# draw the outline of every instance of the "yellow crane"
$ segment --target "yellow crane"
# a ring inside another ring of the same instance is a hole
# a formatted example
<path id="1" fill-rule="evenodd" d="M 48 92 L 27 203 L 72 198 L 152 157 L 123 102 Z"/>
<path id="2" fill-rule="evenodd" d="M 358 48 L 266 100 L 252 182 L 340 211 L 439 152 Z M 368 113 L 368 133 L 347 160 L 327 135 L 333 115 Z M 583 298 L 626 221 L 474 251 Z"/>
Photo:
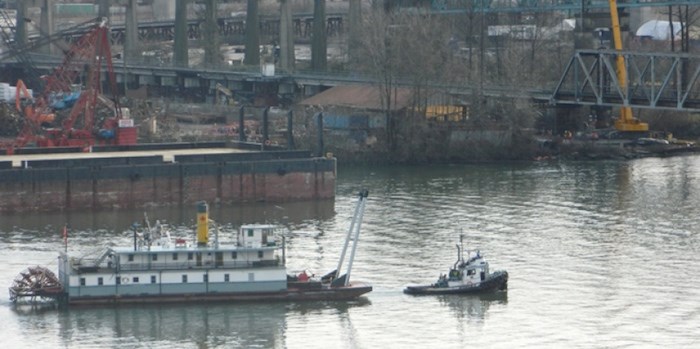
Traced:
<path id="1" fill-rule="evenodd" d="M 627 106 L 623 106 L 620 111 L 620 116 L 615 122 L 615 127 L 618 131 L 629 132 L 644 132 L 649 130 L 648 124 L 642 122 L 635 118 L 634 118 L 631 107 Z M 622 51 L 622 43 L 620 26 L 617 3 L 617 0 L 609 0 L 610 11 L 611 15 L 614 47 L 616 51 Z M 624 58 L 622 54 L 618 54 L 616 59 L 617 73 L 618 80 L 621 90 L 625 91 L 627 78 L 627 72 Z"/>

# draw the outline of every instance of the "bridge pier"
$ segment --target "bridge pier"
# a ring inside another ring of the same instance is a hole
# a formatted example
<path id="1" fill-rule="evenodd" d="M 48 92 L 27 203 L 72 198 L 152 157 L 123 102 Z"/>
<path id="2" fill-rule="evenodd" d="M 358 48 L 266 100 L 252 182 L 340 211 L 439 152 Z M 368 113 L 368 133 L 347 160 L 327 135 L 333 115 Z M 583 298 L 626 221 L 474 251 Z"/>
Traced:
<path id="1" fill-rule="evenodd" d="M 290 4 L 291 0 L 280 0 L 280 11 L 281 15 L 280 20 L 280 68 L 286 71 L 292 71 L 294 67 L 295 56 L 294 53 L 294 42 L 293 38 L 294 32 L 292 18 L 292 13 Z"/>
<path id="2" fill-rule="evenodd" d="M 39 34 L 49 36 L 54 33 L 53 13 L 52 9 L 54 0 L 24 0 L 22 1 L 17 1 L 17 13 L 15 25 L 15 40 L 17 43 L 17 47 L 25 47 L 28 43 L 28 32 L 27 27 L 28 9 L 32 7 L 41 7 L 41 15 L 39 27 L 38 27 L 42 33 Z M 42 48 L 42 52 L 49 53 L 50 47 Z"/>
<path id="3" fill-rule="evenodd" d="M 54 0 L 45 0 L 41 7 L 41 18 L 40 27 L 41 35 L 51 36 L 54 32 L 54 19 L 53 21 L 54 14 L 52 10 Z M 53 45 L 47 45 L 41 48 L 42 53 L 49 54 L 53 53 Z"/>
<path id="4" fill-rule="evenodd" d="M 260 43 L 259 36 L 259 25 L 258 4 L 258 0 L 248 0 L 247 3 L 246 32 L 244 65 L 260 65 L 259 47 Z"/>
<path id="5" fill-rule="evenodd" d="M 126 35 L 124 45 L 124 58 L 133 60 L 138 57 L 139 48 L 138 37 L 137 12 L 137 7 L 136 0 L 126 0 L 125 27 Z"/>
<path id="6" fill-rule="evenodd" d="M 187 22 L 187 6 L 188 0 L 176 0 L 174 31 L 174 42 L 173 63 L 175 67 L 187 67 L 189 63 L 188 58 L 188 36 L 187 31 L 188 27 Z"/>
<path id="7" fill-rule="evenodd" d="M 312 53 L 312 70 L 320 72 L 325 71 L 327 67 L 327 46 L 326 21 L 325 0 L 314 0 L 314 13 L 313 32 L 311 48 Z"/>

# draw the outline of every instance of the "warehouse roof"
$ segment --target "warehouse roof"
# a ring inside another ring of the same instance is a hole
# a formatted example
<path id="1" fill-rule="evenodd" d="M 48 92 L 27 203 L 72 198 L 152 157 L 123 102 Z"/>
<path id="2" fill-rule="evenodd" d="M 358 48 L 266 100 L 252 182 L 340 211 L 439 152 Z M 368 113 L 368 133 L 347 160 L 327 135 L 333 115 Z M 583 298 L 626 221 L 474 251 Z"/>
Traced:
<path id="1" fill-rule="evenodd" d="M 365 109 L 380 110 L 384 109 L 381 102 L 380 94 L 380 90 L 377 86 L 359 85 L 349 85 L 345 86 L 335 86 L 302 101 L 298 104 L 312 106 L 341 106 Z M 395 88 L 393 95 L 393 100 L 391 110 L 395 111 L 403 109 L 410 106 L 411 100 L 411 90 L 404 88 Z"/>

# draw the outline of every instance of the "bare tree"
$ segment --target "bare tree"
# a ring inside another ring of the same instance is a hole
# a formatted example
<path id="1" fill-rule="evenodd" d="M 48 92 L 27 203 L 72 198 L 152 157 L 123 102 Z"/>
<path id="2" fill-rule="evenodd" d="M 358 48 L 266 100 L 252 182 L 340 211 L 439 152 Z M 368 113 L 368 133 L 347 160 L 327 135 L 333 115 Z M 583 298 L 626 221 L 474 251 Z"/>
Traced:
<path id="1" fill-rule="evenodd" d="M 396 87 L 398 73 L 393 64 L 390 43 L 390 39 L 388 35 L 390 23 L 389 15 L 381 11 L 373 11 L 368 13 L 363 19 L 363 31 L 362 36 L 364 39 L 358 49 L 362 52 L 361 56 L 365 58 L 363 66 L 358 68 L 375 77 L 380 91 L 380 99 L 385 115 L 385 126 L 387 134 L 387 138 L 390 143 L 390 148 L 395 147 L 392 142 L 393 136 L 393 122 L 391 114 L 393 97 Z"/>
<path id="2" fill-rule="evenodd" d="M 414 13 L 373 11 L 364 16 L 363 21 L 362 44 L 359 48 L 364 64 L 359 68 L 367 74 L 375 77 L 386 119 L 387 138 L 391 149 L 395 151 L 398 123 L 403 123 L 402 130 L 410 132 L 418 132 L 417 127 L 404 127 L 413 120 L 417 124 L 423 117 L 429 98 L 437 93 L 443 93 L 450 87 L 464 80 L 462 74 L 455 74 L 454 68 L 462 64 L 455 60 L 449 44 L 451 37 L 448 24 L 439 18 L 430 16 L 427 12 L 418 15 Z M 392 111 L 396 109 L 396 96 L 399 88 L 411 90 L 412 104 L 409 115 L 404 115 L 401 120 L 396 120 Z"/>
<path id="3" fill-rule="evenodd" d="M 679 5 L 676 12 L 671 5 L 668 8 L 668 12 L 664 13 L 669 17 L 670 43 L 671 52 L 675 51 L 675 38 L 674 17 L 680 24 L 680 36 L 681 52 L 686 53 L 690 53 L 691 46 L 690 43 L 690 28 L 700 21 L 700 8 L 692 8 L 687 5 L 683 6 Z M 689 78 L 689 61 L 687 57 L 686 58 L 682 58 L 683 64 L 681 68 L 680 80 L 683 85 L 687 85 Z"/>

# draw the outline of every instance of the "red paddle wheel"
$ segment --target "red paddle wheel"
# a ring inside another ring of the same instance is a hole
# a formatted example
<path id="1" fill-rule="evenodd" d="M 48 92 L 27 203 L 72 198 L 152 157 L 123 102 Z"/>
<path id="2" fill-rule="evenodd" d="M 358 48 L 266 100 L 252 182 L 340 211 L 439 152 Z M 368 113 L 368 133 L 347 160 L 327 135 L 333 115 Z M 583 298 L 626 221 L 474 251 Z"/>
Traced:
<path id="1" fill-rule="evenodd" d="M 35 301 L 39 298 L 44 300 L 49 299 L 54 300 L 60 297 L 63 293 L 63 287 L 54 273 L 50 270 L 44 267 L 38 266 L 28 268 L 20 273 L 14 280 L 12 285 L 9 289 L 10 299 L 13 303 L 22 298 L 30 298 L 31 303 Z"/>

